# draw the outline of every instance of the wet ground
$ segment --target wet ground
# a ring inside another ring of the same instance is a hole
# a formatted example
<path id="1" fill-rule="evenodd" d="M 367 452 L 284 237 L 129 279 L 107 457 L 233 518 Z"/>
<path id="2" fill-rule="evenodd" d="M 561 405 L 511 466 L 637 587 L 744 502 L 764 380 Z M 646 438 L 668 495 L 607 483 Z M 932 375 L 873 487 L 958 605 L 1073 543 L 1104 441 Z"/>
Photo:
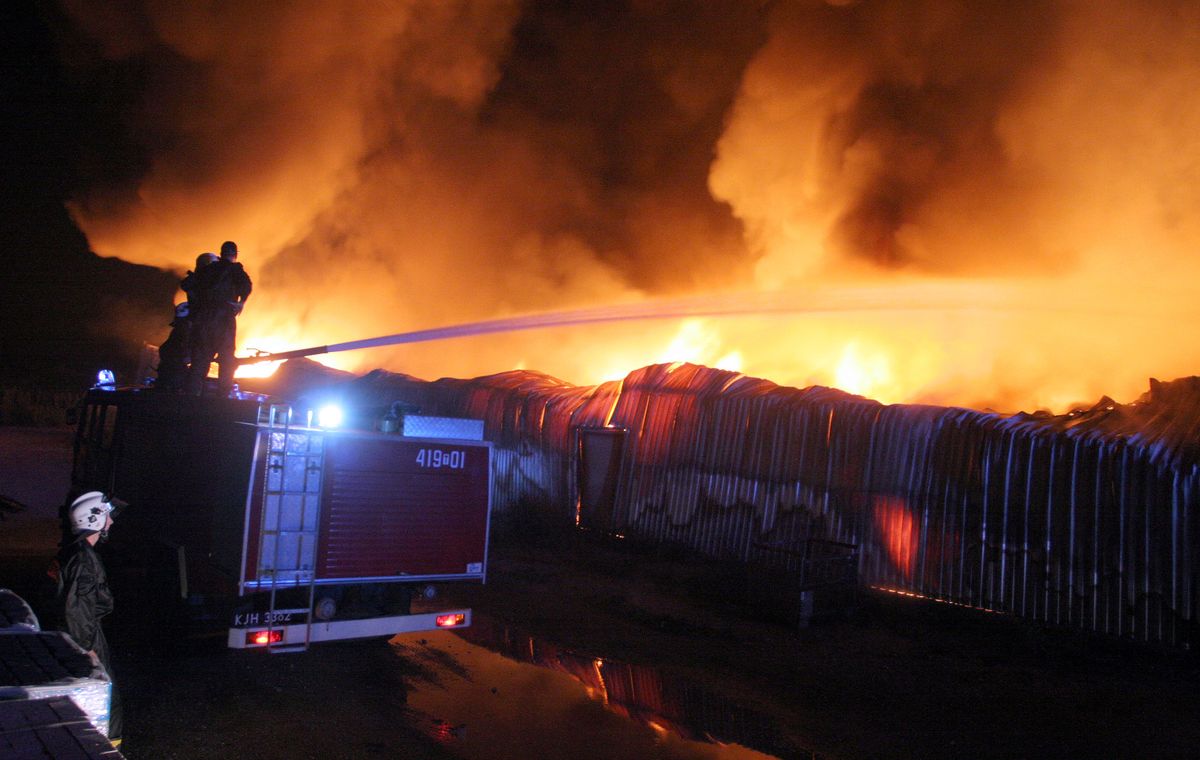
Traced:
<path id="1" fill-rule="evenodd" d="M 609 661 L 561 649 L 486 621 L 462 636 L 444 632 L 392 641 L 393 650 L 401 657 L 422 667 L 423 674 L 411 681 L 407 704 L 419 727 L 464 757 L 515 760 L 534 757 L 593 758 L 711 758 L 715 760 L 747 760 L 769 756 L 731 740 L 730 731 L 743 741 L 767 745 L 790 756 L 796 753 L 766 723 L 719 694 L 688 683 L 664 678 L 656 668 Z"/>
<path id="2" fill-rule="evenodd" d="M 1037 757 L 1194 757 L 1200 744 L 1200 676 L 1194 658 L 1029 625 L 1006 617 L 870 592 L 863 594 L 855 611 L 797 630 L 782 608 L 751 601 L 728 567 L 581 537 L 510 531 L 497 534 L 487 586 L 461 586 L 436 601 L 447 607 L 465 604 L 476 610 L 476 625 L 460 634 L 437 632 L 370 641 L 323 644 L 299 655 L 227 650 L 220 635 L 181 637 L 161 610 L 121 597 L 109 628 L 128 725 L 124 750 L 129 758 L 460 758 Z M 0 494 L 27 504 L 26 511 L 0 520 L 0 583 L 22 590 L 53 550 L 55 501 L 65 489 L 69 451 L 68 433 L 0 428 Z"/>

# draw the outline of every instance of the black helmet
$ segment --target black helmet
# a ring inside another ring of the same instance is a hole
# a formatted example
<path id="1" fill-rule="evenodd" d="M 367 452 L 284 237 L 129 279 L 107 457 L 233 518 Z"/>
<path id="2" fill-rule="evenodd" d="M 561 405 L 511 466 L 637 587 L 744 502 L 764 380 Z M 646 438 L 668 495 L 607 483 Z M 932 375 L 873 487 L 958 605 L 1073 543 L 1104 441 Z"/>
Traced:
<path id="1" fill-rule="evenodd" d="M 195 267 L 196 271 L 207 265 L 217 261 L 219 258 L 216 253 L 206 252 L 197 256 Z"/>

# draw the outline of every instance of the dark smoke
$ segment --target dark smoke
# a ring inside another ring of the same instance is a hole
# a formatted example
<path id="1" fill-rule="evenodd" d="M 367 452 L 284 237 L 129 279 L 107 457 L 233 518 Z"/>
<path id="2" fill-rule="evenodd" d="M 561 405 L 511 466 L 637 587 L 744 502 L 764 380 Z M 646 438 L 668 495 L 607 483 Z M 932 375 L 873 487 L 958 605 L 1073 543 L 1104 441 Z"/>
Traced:
<path id="1" fill-rule="evenodd" d="M 815 187 L 806 194 L 811 211 L 829 228 L 826 242 L 834 255 L 852 256 L 885 267 L 916 265 L 931 269 L 956 269 L 959 263 L 915 248 L 905 234 L 929 224 L 928 211 L 942 198 L 972 193 L 985 180 L 995 189 L 1011 181 L 1005 147 L 996 131 L 1000 118 L 1011 103 L 1037 84 L 1054 53 L 1058 38 L 1060 9 L 1046 2 L 973 2 L 882 0 L 848 4 L 778 3 L 770 19 L 771 42 L 758 59 L 745 87 L 743 107 L 756 108 L 764 101 L 789 109 L 790 128 L 753 138 L 767 141 L 772 151 L 787 152 Z M 1009 211 L 992 205 L 990 213 Z"/>
<path id="2" fill-rule="evenodd" d="M 556 161 L 564 161 L 578 173 L 586 191 L 585 202 L 550 221 L 550 232 L 573 234 L 597 252 L 599 259 L 621 272 L 630 285 L 653 292 L 681 291 L 745 278 L 747 271 L 741 228 L 725 204 L 716 202 L 707 189 L 707 177 L 727 112 L 749 58 L 765 40 L 762 15 L 755 4 L 738 0 L 719 2 L 542 2 L 529 3 L 514 29 L 512 54 L 504 61 L 501 78 L 484 111 L 485 123 L 491 128 L 558 138 Z"/>
<path id="3" fill-rule="evenodd" d="M 1174 300 L 1161 292 L 1194 277 L 1200 121 L 1194 84 L 1200 74 L 1200 9 L 1192 2 L 923 0 L 623 1 L 216 2 L 203 4 L 62 1 L 61 49 L 79 83 L 87 83 L 110 117 L 83 151 L 95 173 L 71 207 L 96 252 L 177 270 L 224 239 L 237 239 L 258 286 L 244 332 L 296 347 L 479 319 L 709 290 L 814 285 L 834 278 L 901 283 L 914 276 L 1056 278 L 1056 291 L 1134 311 Z M 1166 346 L 1187 342 L 1170 326 L 1152 349 L 1138 338 L 1144 326 L 1117 325 L 1089 343 L 1076 336 L 1100 332 L 1086 319 L 1047 326 L 1021 316 L 958 338 L 972 353 L 920 387 L 923 399 L 941 398 L 946 387 L 975 381 L 1019 393 L 1078 374 L 1083 399 L 1121 391 L 1095 385 L 1120 374 L 1122 387 L 1142 388 L 1147 374 L 1174 376 L 1191 360 Z M 517 361 L 575 379 L 574 369 L 547 366 L 561 340 L 495 340 L 468 356 L 430 357 L 433 372 L 467 374 L 509 368 Z M 748 356 L 745 368 L 783 382 L 821 380 L 834 359 L 809 346 L 794 353 L 824 369 L 817 376 L 771 363 L 789 347 Z M 1143 351 L 1145 365 L 1111 358 L 1117 345 Z M 730 337 L 722 352 L 763 341 L 757 333 Z"/>
<path id="4" fill-rule="evenodd" d="M 362 233 L 341 223 L 343 207 L 394 201 L 441 207 L 441 200 L 488 190 L 494 209 L 467 208 L 466 226 L 484 226 L 451 261 L 503 261 L 553 285 L 569 277 L 544 260 L 566 243 L 636 292 L 677 291 L 749 275 L 739 222 L 706 189 L 707 172 L 742 70 L 765 36 L 761 12 L 745 2 L 437 3 L 410 3 L 272 4 L 226 2 L 189 10 L 150 3 L 63 3 L 74 24 L 63 33 L 78 76 L 121 91 L 124 71 L 143 72 L 120 116 L 123 154 L 150 156 L 136 177 L 105 165 L 73 206 L 83 226 L 104 253 L 181 267 L 187 250 L 212 247 L 209 238 L 241 237 L 250 251 L 270 255 L 291 248 L 284 269 L 313 257 L 398 258 L 397 248 L 468 242 L 430 230 L 396 230 L 366 243 L 374 252 L 350 250 Z M 531 238 L 552 249 L 529 254 L 522 249 Z M 502 235 L 490 227 L 491 213 L 504 219 Z M 389 212 L 374 205 L 364 213 L 379 217 Z"/>

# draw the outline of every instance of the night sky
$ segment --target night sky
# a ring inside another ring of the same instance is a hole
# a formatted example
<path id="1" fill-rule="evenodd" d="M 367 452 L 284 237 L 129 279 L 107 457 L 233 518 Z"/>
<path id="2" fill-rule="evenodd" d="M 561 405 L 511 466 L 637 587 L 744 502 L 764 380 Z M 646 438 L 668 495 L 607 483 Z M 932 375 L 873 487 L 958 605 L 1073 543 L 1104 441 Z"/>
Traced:
<path id="1" fill-rule="evenodd" d="M 44 4 L 17 1 L 3 4 L 0 15 L 5 33 L 0 121 L 4 138 L 2 220 L 0 243 L 6 270 L 0 284 L 0 383 L 67 389 L 83 388 L 98 367 L 115 366 L 131 371 L 140 343 L 108 328 L 114 322 L 144 316 L 143 339 L 162 339 L 169 317 L 178 277 L 162 270 L 97 256 L 67 212 L 65 202 L 96 180 L 86 172 L 87 151 L 117 154 L 120 142 L 105 135 L 104 103 L 64 75 L 49 26 L 55 12 Z"/>

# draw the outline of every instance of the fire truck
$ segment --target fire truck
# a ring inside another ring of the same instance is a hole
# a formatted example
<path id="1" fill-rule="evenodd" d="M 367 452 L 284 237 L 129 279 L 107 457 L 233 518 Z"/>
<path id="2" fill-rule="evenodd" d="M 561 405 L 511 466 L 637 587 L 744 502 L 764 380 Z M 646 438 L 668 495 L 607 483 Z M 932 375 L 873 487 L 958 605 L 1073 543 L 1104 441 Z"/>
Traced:
<path id="1" fill-rule="evenodd" d="M 143 574 L 185 606 L 228 621 L 228 647 L 296 651 L 318 642 L 471 625 L 471 609 L 428 609 L 436 595 L 436 585 L 448 582 L 485 582 L 492 492 L 491 444 L 483 439 L 483 421 L 408 415 L 383 426 L 371 411 L 350 410 L 339 419 L 336 408 L 280 401 L 264 395 L 237 393 L 228 398 L 181 395 L 147 387 L 117 388 L 109 377 L 88 391 L 78 407 L 72 479 L 73 491 L 99 490 L 125 503 L 114 538 L 125 544 L 114 556 L 158 557 Z"/>

